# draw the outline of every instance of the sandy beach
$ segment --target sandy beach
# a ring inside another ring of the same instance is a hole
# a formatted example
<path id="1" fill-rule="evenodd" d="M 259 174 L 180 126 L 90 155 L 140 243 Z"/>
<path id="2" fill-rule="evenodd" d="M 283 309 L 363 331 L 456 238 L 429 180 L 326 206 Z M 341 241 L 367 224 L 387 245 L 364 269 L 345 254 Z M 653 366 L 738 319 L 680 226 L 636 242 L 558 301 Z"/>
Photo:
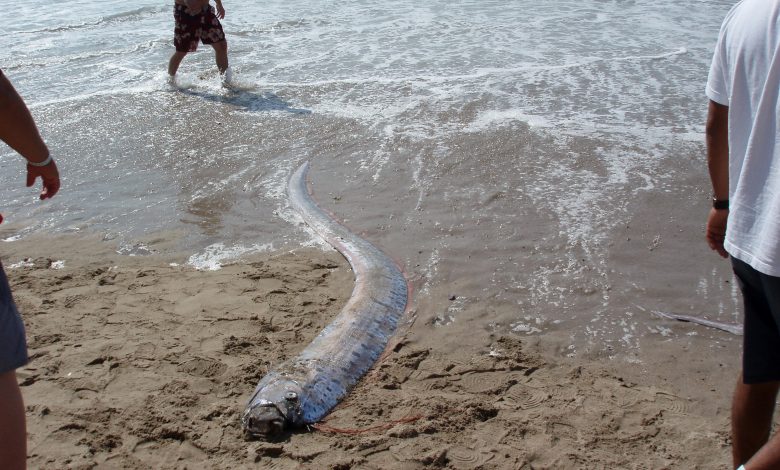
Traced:
<path id="1" fill-rule="evenodd" d="M 741 298 L 728 263 L 711 252 L 703 241 L 703 224 L 711 203 L 704 144 L 707 99 L 703 91 L 719 27 L 733 0 L 633 2 L 574 1 L 448 2 L 443 0 L 226 2 L 232 85 L 223 88 L 210 46 L 188 56 L 171 85 L 165 67 L 172 53 L 173 5 L 152 1 L 87 0 L 52 9 L 49 1 L 19 3 L 0 65 L 27 103 L 60 169 L 63 186 L 55 198 L 42 203 L 24 183 L 24 164 L 11 148 L 0 148 L 1 213 L 0 254 L 26 325 L 32 361 L 18 372 L 27 406 L 30 469 L 211 469 L 730 469 L 729 408 L 741 352 L 741 336 L 663 317 L 658 312 L 735 324 L 741 322 Z M 325 248 L 289 203 L 287 179 L 305 160 L 311 163 L 308 186 L 318 206 L 357 235 L 377 246 L 401 267 L 412 287 L 408 314 L 379 362 L 325 421 L 276 443 L 243 439 L 239 417 L 264 372 L 297 353 L 342 309 L 354 286 L 351 270 L 339 253 Z"/>
<path id="2" fill-rule="evenodd" d="M 733 357 L 708 353 L 705 357 L 663 345 L 639 371 L 624 363 L 599 362 L 546 354 L 538 337 L 482 331 L 473 332 L 481 346 L 477 351 L 429 334 L 433 327 L 417 320 L 413 310 L 379 362 L 342 404 L 322 423 L 277 442 L 246 441 L 238 418 L 255 384 L 267 368 L 300 351 L 339 310 L 350 294 L 352 277 L 348 264 L 337 252 L 311 248 L 257 256 L 215 271 L 199 271 L 163 256 L 121 256 L 110 243 L 64 236 L 30 239 L 4 244 L 4 262 L 27 327 L 31 362 L 18 372 L 27 406 L 30 468 L 229 468 L 396 469 L 441 468 L 468 469 L 729 468 L 728 407 L 730 388 L 723 385 L 737 367 Z"/>

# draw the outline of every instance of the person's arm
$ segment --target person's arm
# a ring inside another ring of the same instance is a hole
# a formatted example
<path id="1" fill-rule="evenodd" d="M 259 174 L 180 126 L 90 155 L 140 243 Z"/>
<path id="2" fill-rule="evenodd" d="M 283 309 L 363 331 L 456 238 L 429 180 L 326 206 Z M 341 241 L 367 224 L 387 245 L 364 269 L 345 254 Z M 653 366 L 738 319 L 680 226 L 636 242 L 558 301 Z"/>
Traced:
<path id="1" fill-rule="evenodd" d="M 729 160 L 728 123 L 728 106 L 722 105 L 710 100 L 706 128 L 706 138 L 708 169 L 713 190 L 713 197 L 718 200 L 729 200 Z M 712 208 L 709 215 L 706 228 L 706 237 L 709 247 L 723 257 L 728 257 L 724 245 L 728 214 L 728 209 L 718 209 Z"/>
<path id="2" fill-rule="evenodd" d="M 58 170 L 56 164 L 50 158 L 49 150 L 41 137 L 33 119 L 24 102 L 8 79 L 0 71 L 0 138 L 28 161 L 26 183 L 28 187 L 32 186 L 37 178 L 41 177 L 43 184 L 43 189 L 40 195 L 41 199 L 51 198 L 58 192 L 60 185 Z M 34 166 L 38 164 L 48 162 L 45 166 Z"/>
<path id="3" fill-rule="evenodd" d="M 218 19 L 224 19 L 225 15 L 225 10 L 222 4 L 221 0 L 215 0 L 216 8 L 216 15 Z"/>

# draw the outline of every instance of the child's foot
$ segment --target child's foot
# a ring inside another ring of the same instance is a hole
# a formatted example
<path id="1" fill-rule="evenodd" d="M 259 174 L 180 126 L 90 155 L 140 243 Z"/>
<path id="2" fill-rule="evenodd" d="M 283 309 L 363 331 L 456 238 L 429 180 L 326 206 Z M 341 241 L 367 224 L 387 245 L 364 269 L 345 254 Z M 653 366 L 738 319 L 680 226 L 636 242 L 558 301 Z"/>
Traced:
<path id="1" fill-rule="evenodd" d="M 232 84 L 232 70 L 229 66 L 220 76 L 222 85 L 224 87 L 230 87 Z"/>
<path id="2" fill-rule="evenodd" d="M 177 85 L 176 80 L 176 76 L 174 75 L 168 75 L 166 81 L 166 83 L 170 86 L 174 87 Z"/>

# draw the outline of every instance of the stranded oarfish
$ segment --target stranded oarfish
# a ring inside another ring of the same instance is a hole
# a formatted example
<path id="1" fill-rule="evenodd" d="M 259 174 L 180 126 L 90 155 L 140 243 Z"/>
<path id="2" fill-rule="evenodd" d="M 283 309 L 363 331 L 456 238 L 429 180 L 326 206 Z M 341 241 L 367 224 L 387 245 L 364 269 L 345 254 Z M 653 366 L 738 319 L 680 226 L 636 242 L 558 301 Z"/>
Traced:
<path id="1" fill-rule="evenodd" d="M 371 243 L 358 237 L 336 222 L 314 203 L 306 187 L 307 162 L 295 171 L 288 183 L 288 194 L 291 204 L 305 222 L 348 260 L 354 272 L 355 285 L 350 298 L 342 310 L 298 356 L 281 364 L 266 375 L 258 384 L 242 416 L 242 423 L 247 434 L 272 438 L 281 434 L 287 429 L 319 421 L 338 403 L 379 358 L 405 310 L 408 296 L 407 282 L 397 265 Z"/>

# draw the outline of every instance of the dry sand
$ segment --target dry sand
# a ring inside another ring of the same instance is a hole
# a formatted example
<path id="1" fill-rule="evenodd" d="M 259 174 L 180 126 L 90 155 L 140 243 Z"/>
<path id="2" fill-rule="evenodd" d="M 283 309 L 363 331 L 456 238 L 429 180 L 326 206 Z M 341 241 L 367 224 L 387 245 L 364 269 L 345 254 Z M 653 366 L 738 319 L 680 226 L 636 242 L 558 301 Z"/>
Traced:
<path id="1" fill-rule="evenodd" d="M 246 441 L 238 418 L 252 390 L 267 368 L 300 351 L 339 310 L 350 294 L 353 279 L 348 265 L 337 253 L 311 249 L 263 255 L 213 271 L 196 271 L 179 260 L 158 255 L 133 257 L 116 255 L 113 247 L 100 241 L 60 237 L 41 239 L 32 238 L 3 245 L 3 259 L 27 327 L 31 361 L 19 374 L 28 414 L 30 468 L 175 468 L 372 469 L 376 468 L 595 469 L 729 468 L 728 403 L 736 360 L 733 349 L 718 356 L 673 357 L 686 351 L 671 349 L 660 351 L 649 369 L 635 370 L 631 364 L 544 355 L 539 338 L 475 330 L 469 341 L 463 341 L 464 330 L 443 341 L 441 335 L 426 335 L 433 326 L 410 315 L 380 362 L 322 424 L 278 442 Z"/>

